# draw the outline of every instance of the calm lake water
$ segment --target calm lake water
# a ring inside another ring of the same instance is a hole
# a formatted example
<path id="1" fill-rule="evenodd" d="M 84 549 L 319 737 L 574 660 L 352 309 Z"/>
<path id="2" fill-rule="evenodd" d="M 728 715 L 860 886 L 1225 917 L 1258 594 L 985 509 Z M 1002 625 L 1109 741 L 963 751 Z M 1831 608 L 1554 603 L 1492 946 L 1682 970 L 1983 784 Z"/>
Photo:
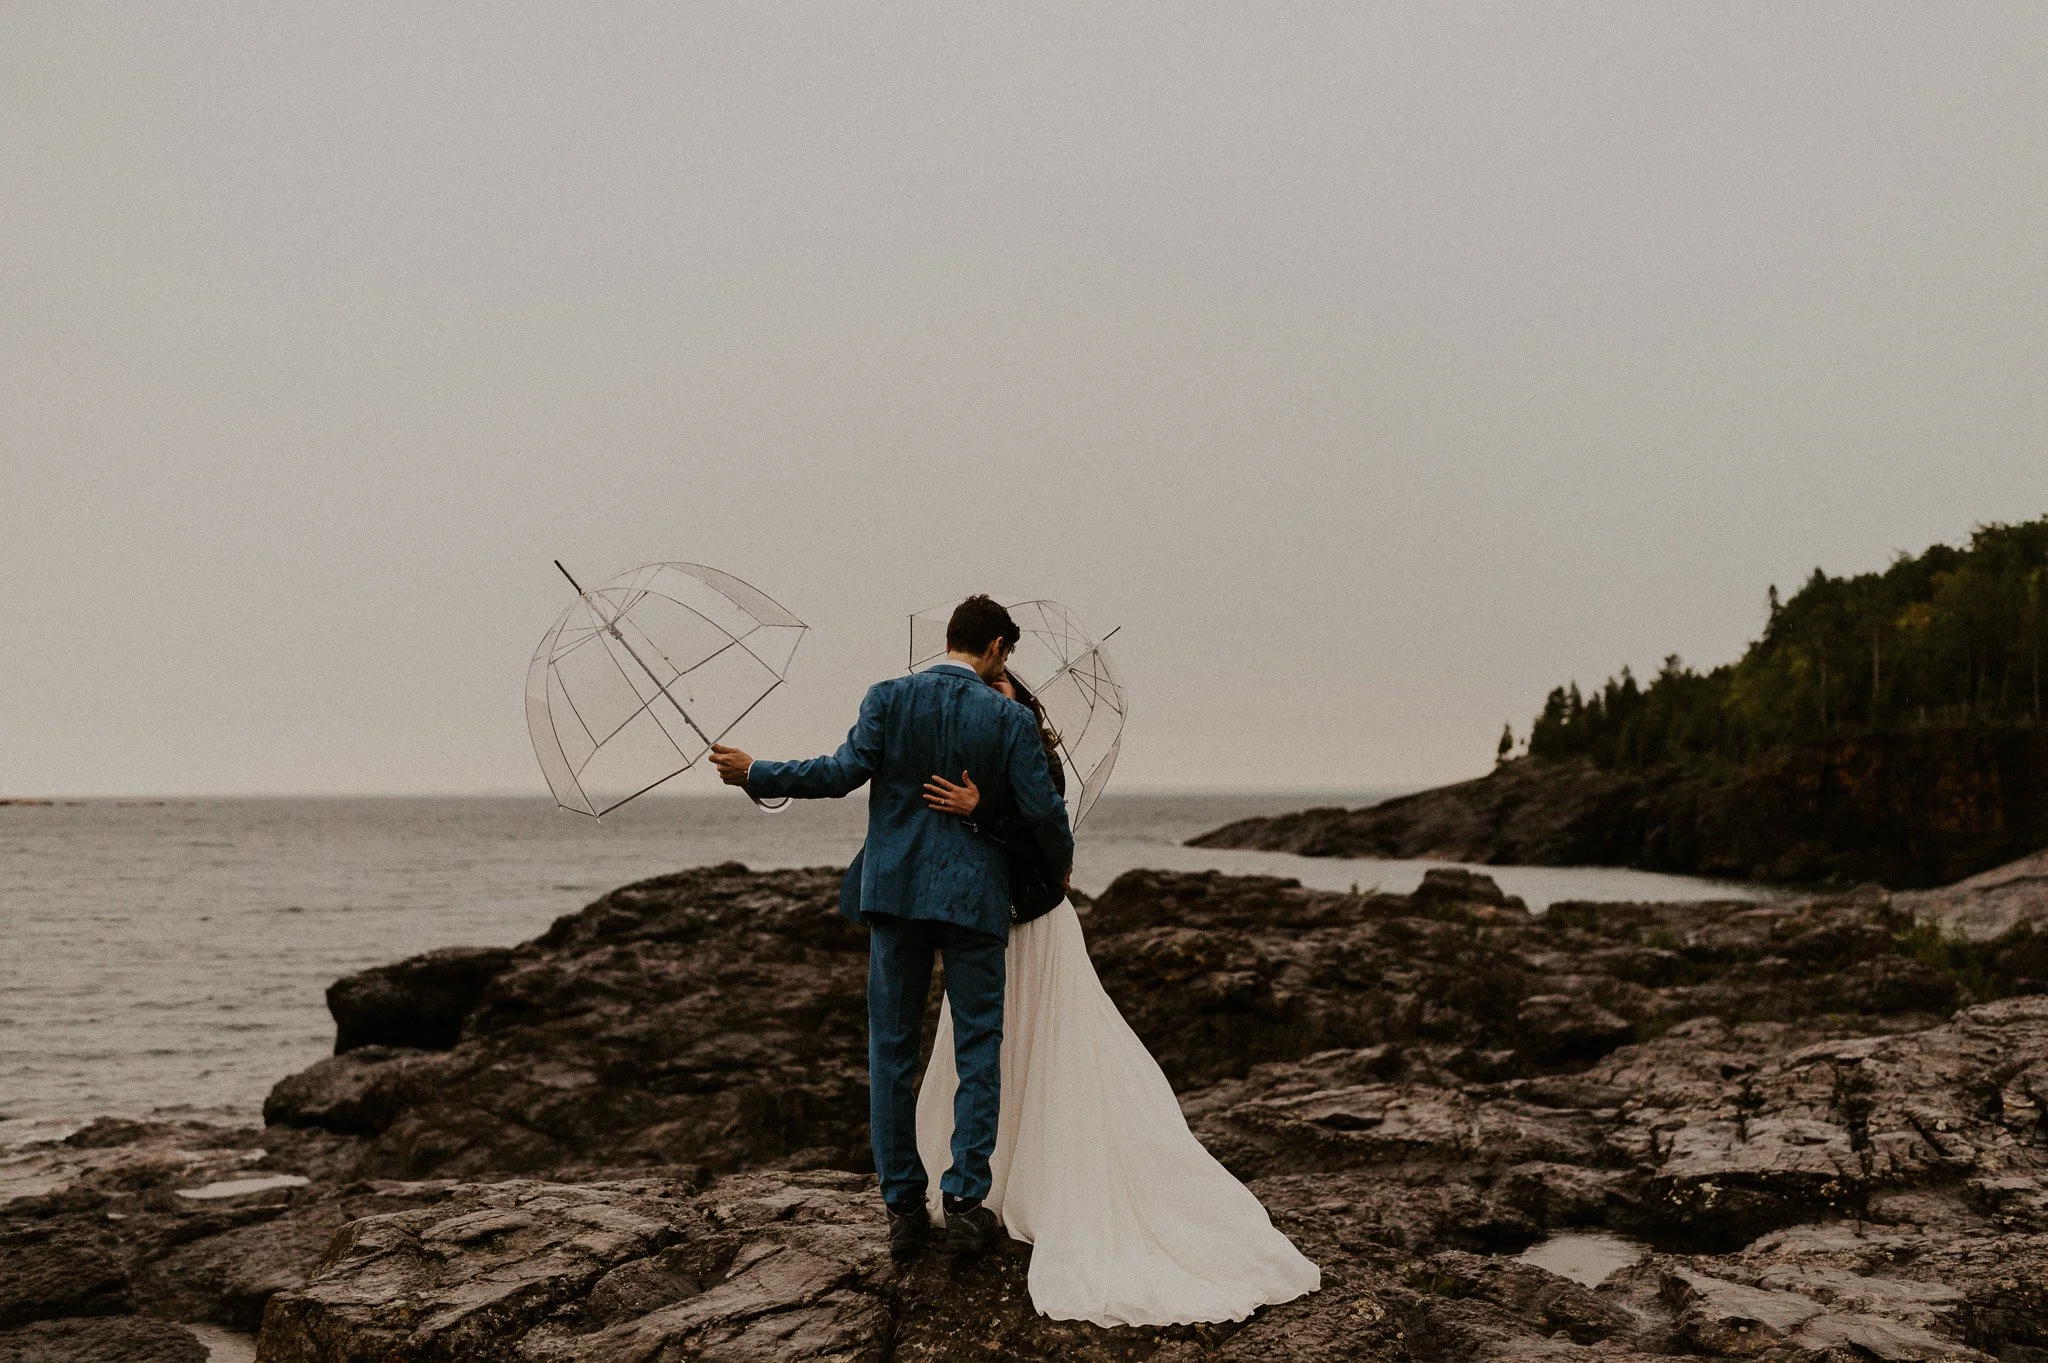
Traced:
<path id="1" fill-rule="evenodd" d="M 758 868 L 846 863 L 860 844 L 864 800 L 805 803 L 773 816 L 715 795 L 642 800 L 597 824 L 534 799 L 263 799 L 152 803 L 102 801 L 0 808 L 0 1145 L 47 1135 L 98 1115 L 182 1115 L 254 1121 L 273 1082 L 330 1052 L 333 1034 L 322 991 L 337 975 L 439 946 L 516 944 L 618 884 L 680 868 L 736 859 Z M 1319 888 L 1410 890 L 1433 863 L 1312 859 L 1279 854 L 1182 848 L 1181 840 L 1235 818 L 1322 803 L 1365 804 L 1388 791 L 1312 794 L 1105 796 L 1081 830 L 1075 883 L 1093 893 L 1133 866 L 1282 874 Z M 1754 897 L 1755 889 L 1611 869 L 1487 868 L 1505 888 L 1539 907 L 1559 899 L 1670 899 Z"/>

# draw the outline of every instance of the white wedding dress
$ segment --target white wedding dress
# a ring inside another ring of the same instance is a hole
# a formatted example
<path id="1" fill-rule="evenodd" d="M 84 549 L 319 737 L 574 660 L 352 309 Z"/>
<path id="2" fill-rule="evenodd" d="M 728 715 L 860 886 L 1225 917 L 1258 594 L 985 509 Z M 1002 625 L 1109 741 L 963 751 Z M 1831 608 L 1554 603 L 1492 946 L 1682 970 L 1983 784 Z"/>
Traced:
<path id="1" fill-rule="evenodd" d="M 1241 1320 L 1263 1305 L 1284 1302 L 1319 1288 L 1321 1272 L 1273 1227 L 1263 1206 L 1193 1136 L 1166 1078 L 1099 983 L 1072 903 L 1063 903 L 1051 913 L 1013 929 L 1008 947 L 999 1126 L 992 1161 L 993 1185 L 987 1201 L 1012 1237 L 1034 1245 L 1027 1281 L 1034 1306 L 1047 1317 L 1116 1326 Z M 917 1134 L 920 1156 L 934 1178 L 929 1200 L 935 1220 L 943 1220 L 937 1174 L 949 1166 L 956 1073 L 948 1008 L 918 1095 Z"/>

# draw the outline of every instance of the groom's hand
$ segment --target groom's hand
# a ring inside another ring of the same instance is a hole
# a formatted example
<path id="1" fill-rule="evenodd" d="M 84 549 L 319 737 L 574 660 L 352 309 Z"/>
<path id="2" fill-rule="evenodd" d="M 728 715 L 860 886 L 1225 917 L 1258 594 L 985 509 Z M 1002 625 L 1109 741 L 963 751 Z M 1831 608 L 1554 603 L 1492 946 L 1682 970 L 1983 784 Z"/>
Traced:
<path id="1" fill-rule="evenodd" d="M 753 759 L 742 750 L 714 743 L 711 749 L 712 761 L 724 783 L 745 789 L 747 783 L 748 773 Z"/>

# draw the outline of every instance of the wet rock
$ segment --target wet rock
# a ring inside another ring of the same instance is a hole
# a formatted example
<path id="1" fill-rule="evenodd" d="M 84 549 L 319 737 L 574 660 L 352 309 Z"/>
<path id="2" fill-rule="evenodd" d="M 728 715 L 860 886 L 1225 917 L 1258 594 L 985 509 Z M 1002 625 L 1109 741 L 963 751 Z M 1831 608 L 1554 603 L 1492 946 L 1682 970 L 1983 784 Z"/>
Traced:
<path id="1" fill-rule="evenodd" d="M 1811 1320 L 1792 1337 L 1793 1344 L 1819 1351 L 1846 1351 L 1854 1358 L 1873 1358 L 1890 1363 L 1991 1363 L 1990 1355 L 1913 1327 L 1879 1317 L 1853 1314 L 1826 1313 Z"/>
<path id="2" fill-rule="evenodd" d="M 1645 1234 L 1693 1252 L 1660 1258 L 1631 1347 L 1711 1354 L 1842 1350 L 1844 1356 L 1969 1358 L 2048 1344 L 2048 1237 L 2033 1222 L 2048 1157 L 2031 1104 L 1985 1101 L 2048 1053 L 2048 998 L 2027 997 L 1971 1008 L 1942 1026 L 1887 1035 L 1817 1037 L 1802 1027 L 1695 1019 L 1648 1043 L 1622 1048 L 1580 1075 L 1497 1085 L 1461 1084 L 1414 1052 L 1398 1084 L 1347 1084 L 1348 1052 L 1259 1067 L 1245 1080 L 1210 1086 L 1187 1103 L 1197 1134 L 1238 1173 L 1253 1176 L 1280 1222 L 1351 1257 L 1387 1250 L 1425 1265 L 1446 1247 L 1516 1249 L 1541 1231 L 1586 1225 Z M 1425 1303 L 1414 1325 L 1446 1356 L 1461 1349 L 1515 1357 L 1518 1318 L 1495 1293 L 1492 1313 Z"/>
<path id="3" fill-rule="evenodd" d="M 1512 1209 L 1531 1224 L 1553 1231 L 1589 1227 L 1630 1226 L 1642 1223 L 1640 1181 L 1632 1171 L 1543 1161 L 1512 1163 L 1500 1171 L 1490 1188 L 1489 1197 L 1504 1208 Z"/>
<path id="4" fill-rule="evenodd" d="M 1852 1357 L 1885 1360 L 1947 1360 L 1988 1363 L 1988 1355 L 1955 1340 L 1942 1337 L 1906 1321 L 1853 1311 L 1835 1311 L 1800 1293 L 1741 1284 L 1681 1269 L 1666 1277 L 1666 1296 L 1683 1311 L 1678 1320 L 1677 1336 L 1699 1352 L 1712 1356 L 1760 1356 L 1786 1350 L 1819 1353 L 1841 1349 Z"/>
<path id="5" fill-rule="evenodd" d="M 1583 997 L 1564 994 L 1543 994 L 1524 997 L 1517 1006 L 1516 1017 L 1523 1039 L 1519 1049 L 1539 1065 L 1596 1060 L 1634 1039 L 1634 1024 Z"/>
<path id="6" fill-rule="evenodd" d="M 856 1175 L 814 1174 L 773 1181 L 734 1179 L 709 1196 L 659 1181 L 571 1185 L 525 1182 L 457 1187 L 440 1206 L 359 1220 L 338 1237 L 309 1283 L 272 1300 L 259 1338 L 262 1357 L 283 1363 L 403 1357 L 420 1360 L 649 1358 L 662 1353 L 769 1359 L 880 1357 L 894 1317 L 880 1280 L 888 1260 L 878 1201 Z"/>
<path id="7" fill-rule="evenodd" d="M 101 1119 L 59 1141 L 33 1143 L 10 1152 L 0 1167 L 0 1207 L 30 1217 L 51 1196 L 96 1203 L 109 1196 L 159 1189 L 190 1188 L 235 1177 L 263 1155 L 259 1133 L 244 1129 L 228 1129 L 195 1122 L 143 1122 Z"/>
<path id="8" fill-rule="evenodd" d="M 266 1104 L 266 1121 L 374 1136 L 358 1165 L 364 1174 L 403 1177 L 556 1169 L 569 1164 L 686 1164 L 722 1171 L 824 1147 L 827 1160 L 858 1166 L 865 1156 L 865 937 L 836 914 L 837 873 L 823 870 L 753 874 L 730 864 L 622 887 L 513 953 L 467 1012 L 462 1040 L 451 1050 L 426 1053 L 369 1047 L 350 1050 L 280 1084 Z"/>
<path id="9" fill-rule="evenodd" d="M 1314 1170 L 1332 1171 L 1420 1161 L 1520 1165 L 1545 1163 L 1592 1163 L 1599 1141 L 1594 1121 L 1505 1099 L 1479 1099 L 1458 1090 L 1423 1084 L 1317 1086 L 1291 1093 L 1300 1082 L 1316 1083 L 1324 1068 L 1306 1065 L 1264 1067 L 1258 1077 L 1208 1093 L 1194 1128 L 1210 1150 L 1239 1176 L 1260 1177 Z"/>
<path id="10" fill-rule="evenodd" d="M 456 1187 L 441 1205 L 358 1221 L 343 1232 L 306 1286 L 275 1298 L 264 1319 L 260 1356 L 280 1363 L 415 1360 L 541 1361 L 691 1358 L 746 1360 L 1010 1359 L 1089 1363 L 1150 1358 L 1268 1362 L 1408 1357 L 1378 1293 L 1357 1275 L 1333 1274 L 1325 1291 L 1261 1313 L 1250 1323 L 1116 1329 L 1045 1319 L 1030 1307 L 1026 1279 L 1030 1250 L 1012 1241 L 973 1265 L 957 1265 L 935 1250 L 904 1269 L 889 1262 L 885 1221 L 871 1178 L 817 1170 L 732 1176 L 699 1193 L 689 1185 L 651 1179 L 567 1185 L 526 1181 Z"/>
<path id="11" fill-rule="evenodd" d="M 1496 909 L 1512 914 L 1527 914 L 1526 903 L 1519 898 L 1505 895 L 1491 877 L 1462 868 L 1433 868 L 1426 872 L 1421 883 L 1410 896 L 1411 902 L 1424 907 L 1462 907 L 1470 911 L 1476 909 Z"/>
<path id="12" fill-rule="evenodd" d="M 113 1316 L 92 1318 L 47 1320 L 0 1334 L 0 1363 L 206 1363 L 210 1352 L 190 1330 L 169 1321 L 137 1316 Z"/>
<path id="13" fill-rule="evenodd" d="M 2048 1231 L 2048 1186 L 2041 1177 L 2030 1175 L 2004 1175 L 1970 1180 L 1967 1186 L 1971 1201 L 1996 1224 L 2017 1230 L 2037 1232 Z"/>
<path id="14" fill-rule="evenodd" d="M 20 1196 L 0 1207 L 0 1251 L 29 1242 L 77 1247 L 107 1290 L 87 1308 L 42 1300 L 38 1314 L 126 1310 L 264 1329 L 266 1358 L 916 1357 L 936 1360 L 1625 1359 L 1765 1347 L 1785 1359 L 2048 1356 L 2048 996 L 1971 1003 L 1983 958 L 1943 956 L 1883 894 L 1859 893 L 1758 905 L 1560 905 L 1533 919 L 1469 880 L 1418 896 L 1324 894 L 1274 879 L 1140 872 L 1119 879 L 1083 922 L 1104 984 L 1175 1082 L 1191 1127 L 1324 1270 L 1324 1290 L 1239 1323 L 1118 1332 L 1037 1317 L 1028 1300 L 1029 1247 L 1014 1243 L 957 1272 L 940 1255 L 894 1270 L 865 1164 L 864 940 L 835 915 L 833 872 L 749 873 L 730 865 L 621 888 L 519 949 L 479 992 L 451 1049 L 356 1046 L 279 1085 L 264 1132 L 107 1122 L 7 1165 Z M 1565 1229 L 1622 1233 L 1659 1251 L 1587 1288 L 1510 1256 Z M 311 1182 L 223 1200 L 185 1197 L 203 1185 L 289 1175 Z"/>
<path id="15" fill-rule="evenodd" d="M 125 1260 L 111 1236 L 65 1221 L 27 1225 L 0 1231 L 0 1328 L 55 1318 L 115 1314 L 133 1309 L 133 1297 Z"/>
<path id="16" fill-rule="evenodd" d="M 1634 1332 L 1637 1322 L 1625 1308 L 1576 1283 L 1541 1268 L 1512 1259 L 1446 1251 L 1411 1265 L 1405 1275 L 1410 1285 L 1441 1297 L 1481 1300 L 1494 1303 L 1549 1337 L 1560 1333 L 1583 1345 Z"/>
<path id="17" fill-rule="evenodd" d="M 101 1122 L 63 1142 L 29 1147 L 8 1161 L 30 1172 L 47 1191 L 0 1205 L 0 1299 L 13 1319 L 129 1312 L 253 1331 L 271 1294 L 302 1284 L 339 1227 L 360 1217 L 429 1203 L 446 1192 L 446 1183 L 337 1183 L 329 1144 L 342 1138 L 273 1128 L 267 1132 L 186 1122 Z M 239 1195 L 194 1197 L 239 1188 L 256 1189 Z"/>
<path id="18" fill-rule="evenodd" d="M 1880 1318 L 1925 1335 L 1936 1329 L 1960 1335 L 1968 1329 L 1967 1293 L 1949 1283 L 1852 1272 L 1846 1269 L 1810 1263 L 1791 1264 L 1768 1262 L 1759 1255 L 1739 1262 L 1737 1271 L 1753 1274 L 1759 1287 L 1796 1293 L 1825 1306 L 1832 1313 L 1862 1319 Z"/>
<path id="19" fill-rule="evenodd" d="M 65 1150 L 96 1151 L 120 1149 L 134 1150 L 147 1148 L 159 1132 L 159 1124 L 111 1117 L 101 1117 L 63 1138 L 60 1144 Z"/>
<path id="20" fill-rule="evenodd" d="M 1767 1289 L 1797 1292 L 1843 1316 L 1880 1319 L 1946 1341 L 1944 1348 L 1968 1358 L 1957 1343 L 2001 1357 L 2025 1359 L 2048 1343 L 2048 1236 L 2006 1234 L 1974 1212 L 1951 1188 L 1884 1195 L 1873 1200 L 1872 1221 L 1829 1221 L 1791 1227 L 1754 1242 L 1740 1253 L 1702 1268 Z M 1929 1352 L 1929 1357 L 1950 1357 L 1951 1352 Z"/>
<path id="21" fill-rule="evenodd" d="M 512 951 L 501 948 L 446 948 L 343 977 L 327 988 L 326 1000 L 337 1027 L 335 1047 L 337 1054 L 372 1045 L 427 1050 L 447 1050 L 459 1040 L 464 1020 L 480 998 L 485 987 L 512 963 Z"/>
<path id="22" fill-rule="evenodd" d="M 1484 876 L 1445 871 L 1410 896 L 1325 894 L 1277 879 L 1130 872 L 1094 903 L 1085 928 L 1104 985 L 1182 1093 L 1331 1050 L 1380 1051 L 1387 1064 L 1432 1047 L 1457 1080 L 1491 1082 L 1583 1067 L 1632 1040 L 1695 1016 L 1786 1020 L 1845 1013 L 1936 1021 L 1965 991 L 1964 976 L 1917 960 L 1901 935 L 1908 923 L 1881 900 L 1851 896 L 1781 904 L 1561 906 L 1532 919 Z M 865 1168 L 864 936 L 835 915 L 836 876 L 826 871 L 751 873 L 726 865 L 620 888 L 499 962 L 465 1016 L 462 1039 L 445 1051 L 359 1045 L 278 1084 L 264 1110 L 271 1124 L 375 1138 L 358 1155 L 357 1173 L 392 1177 L 506 1175 L 578 1165 L 686 1164 L 714 1174 L 780 1161 Z"/>
<path id="23" fill-rule="evenodd" d="M 254 1333 L 271 1298 L 304 1285 L 344 1226 L 366 1217 L 433 1205 L 448 1194 L 450 1183 L 384 1183 L 344 1185 L 318 1184 L 295 1190 L 288 1203 L 224 1214 L 181 1212 L 172 1216 L 141 1209 L 117 1223 L 137 1265 L 134 1279 L 138 1306 L 147 1312 Z"/>
<path id="24" fill-rule="evenodd" d="M 1798 1330 L 1823 1312 L 1821 1305 L 1797 1293 L 1760 1289 L 1681 1269 L 1668 1274 L 1665 1285 L 1666 1297 L 1682 1311 L 1678 1324 L 1679 1334 L 1695 1351 L 1715 1356 L 1760 1354 L 1790 1341 Z"/>
<path id="25" fill-rule="evenodd" d="M 152 1309 L 174 1313 L 183 1319 L 208 1321 L 246 1332 L 254 1332 L 271 1297 L 304 1284 L 336 1233 L 349 1221 L 369 1210 L 361 1201 L 334 1199 L 316 1202 L 269 1220 L 228 1229 L 177 1245 L 151 1264 L 144 1286 Z"/>
<path id="26" fill-rule="evenodd" d="M 1438 1360 L 1497 1360 L 1501 1363 L 1522 1363 L 1526 1360 L 1599 1361 L 1603 1363 L 1644 1363 L 1665 1353 L 1660 1349 L 1643 1349 L 1618 1339 L 1603 1339 L 1593 1345 L 1578 1345 L 1564 1328 L 1545 1334 L 1543 1328 L 1511 1309 L 1479 1298 L 1455 1299 L 1416 1292 L 1408 1300 L 1391 1303 L 1401 1316 L 1407 1348 L 1392 1358 Z"/>
<path id="27" fill-rule="evenodd" d="M 1643 1095 L 1610 1139 L 1608 1148 L 1654 1167 L 1660 1195 L 1655 1204 L 1665 1225 L 1739 1242 L 1786 1224 L 1859 1211 L 1880 1191 L 1975 1175 L 2032 1174 L 2048 1152 L 2031 1143 L 2036 1123 L 2030 1113 L 1988 1112 L 1980 1095 L 2013 1060 L 2026 1060 L 2048 1044 L 2048 998 L 2036 996 L 1967 1009 L 1948 1025 L 1897 1035 L 1798 1043 L 1799 1033 L 1766 1027 L 1730 1028 L 1706 1019 L 1610 1058 L 1593 1074 Z M 1778 1053 L 1759 1060 L 1759 1041 Z"/>
<path id="28" fill-rule="evenodd" d="M 269 1124 L 316 1127 L 342 1134 L 376 1135 L 389 1127 L 408 1104 L 432 1096 L 436 1068 L 433 1058 L 421 1051 L 374 1045 L 357 1045 L 280 1081 L 266 1098 L 263 1117 Z"/>
<path id="29" fill-rule="evenodd" d="M 2041 851 L 1938 889 L 1904 892 L 1893 899 L 1898 908 L 1949 933 L 1974 942 L 1989 942 L 2022 925 L 2048 931 L 2048 851 Z"/>
<path id="30" fill-rule="evenodd" d="M 1179 1089 L 1243 1075 L 1261 1062 L 1291 1060 L 1320 1051 L 1450 1040 L 1475 1049 L 1512 1049 L 1514 1004 L 1533 989 L 1529 965 L 1509 942 L 1524 926 L 1496 930 L 1442 915 L 1440 905 L 1404 897 L 1321 894 L 1271 880 L 1134 872 L 1120 878 L 1099 900 L 1089 923 L 1090 944 L 1105 986 Z"/>

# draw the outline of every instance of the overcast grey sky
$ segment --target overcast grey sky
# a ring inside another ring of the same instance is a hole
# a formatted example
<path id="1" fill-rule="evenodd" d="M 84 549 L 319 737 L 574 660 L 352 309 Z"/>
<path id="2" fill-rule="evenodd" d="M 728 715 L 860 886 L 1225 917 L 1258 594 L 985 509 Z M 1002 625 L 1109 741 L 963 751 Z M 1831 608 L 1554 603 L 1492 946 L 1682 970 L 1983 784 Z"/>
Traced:
<path id="1" fill-rule="evenodd" d="M 793 756 L 836 743 L 862 686 L 901 667 L 906 613 L 976 589 L 1059 598 L 1115 640 L 1134 698 L 1119 785 L 1332 787 L 1450 779 L 1484 771 L 1503 720 L 1522 728 L 1550 685 L 1681 654 L 1728 660 L 1761 625 L 1765 588 L 2048 511 L 2048 7 L 1978 3 L 845 5 L 61 4 L 0 6 L 0 751 L 0 794 L 543 790 L 519 707 L 526 658 L 566 598 L 551 557 L 595 579 L 651 558 L 702 560 L 748 578 L 815 625 L 790 690 L 747 722 L 748 747 Z"/>

